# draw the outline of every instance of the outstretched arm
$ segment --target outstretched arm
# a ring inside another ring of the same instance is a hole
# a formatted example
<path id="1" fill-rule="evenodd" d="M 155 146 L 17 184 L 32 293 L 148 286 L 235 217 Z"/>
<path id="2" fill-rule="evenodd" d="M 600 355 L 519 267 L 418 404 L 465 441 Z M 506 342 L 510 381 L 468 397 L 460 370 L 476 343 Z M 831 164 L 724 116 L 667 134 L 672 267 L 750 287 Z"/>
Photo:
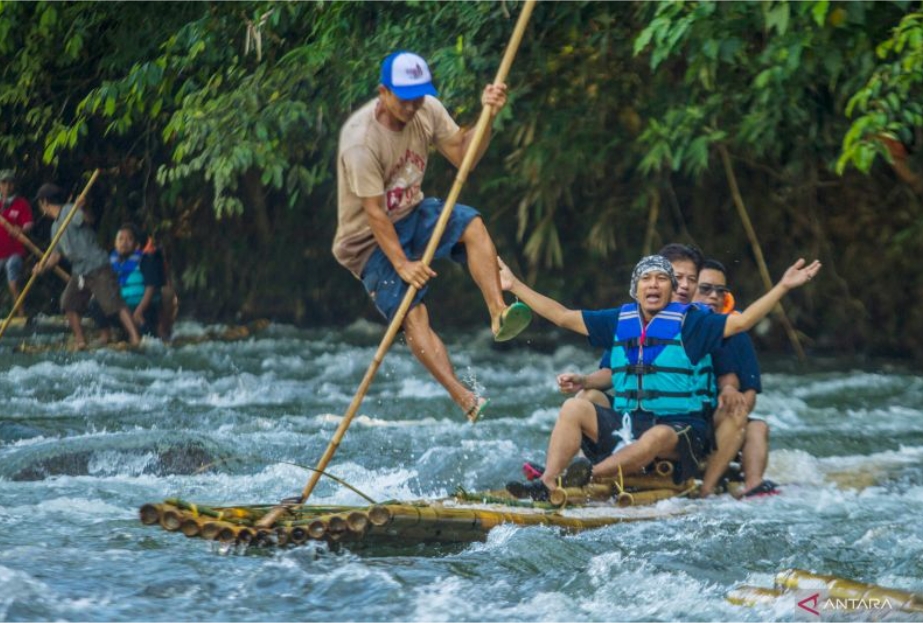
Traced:
<path id="1" fill-rule="evenodd" d="M 501 286 L 503 290 L 511 292 L 527 305 L 537 314 L 558 326 L 586 336 L 589 332 L 584 322 L 582 312 L 568 309 L 558 302 L 535 291 L 519 281 L 505 263 L 499 259 Z"/>
<path id="2" fill-rule="evenodd" d="M 768 314 L 789 290 L 802 286 L 813 278 L 821 269 L 821 263 L 817 260 L 806 266 L 804 258 L 799 258 L 785 273 L 780 281 L 768 292 L 748 307 L 742 313 L 728 316 L 723 337 L 728 337 L 748 330 Z"/>

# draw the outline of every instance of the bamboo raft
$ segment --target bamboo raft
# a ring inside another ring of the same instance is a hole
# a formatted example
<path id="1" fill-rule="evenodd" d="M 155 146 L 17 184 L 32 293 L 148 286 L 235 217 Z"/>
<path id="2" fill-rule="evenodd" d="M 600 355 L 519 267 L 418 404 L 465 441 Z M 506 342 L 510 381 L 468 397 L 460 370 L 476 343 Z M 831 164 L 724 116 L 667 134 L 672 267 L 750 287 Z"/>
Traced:
<path id="1" fill-rule="evenodd" d="M 439 500 L 402 502 L 393 501 L 365 506 L 287 506 L 285 514 L 268 527 L 257 527 L 260 519 L 278 507 L 274 505 L 208 506 L 173 498 L 157 503 L 144 504 L 140 509 L 140 521 L 146 525 L 158 525 L 168 531 L 234 545 L 274 547 L 298 546 L 311 541 L 321 541 L 333 546 L 344 544 L 371 544 L 466 543 L 486 540 L 489 530 L 504 524 L 523 526 L 545 525 L 575 532 L 626 522 L 655 519 L 682 514 L 680 510 L 662 512 L 648 507 L 662 500 L 686 496 L 697 489 L 694 478 L 676 485 L 669 475 L 653 474 L 591 483 L 585 487 L 554 490 L 549 503 L 516 500 L 505 491 L 470 493 L 460 490 L 455 496 Z"/>
<path id="2" fill-rule="evenodd" d="M 753 606 L 773 603 L 778 599 L 793 595 L 793 591 L 824 591 L 824 595 L 818 593 L 798 603 L 803 608 L 807 606 L 818 612 L 873 610 L 880 611 L 898 611 L 916 613 L 923 613 L 923 595 L 910 592 L 847 579 L 831 575 L 822 575 L 799 569 L 790 569 L 777 573 L 773 588 L 750 586 L 739 586 L 728 593 L 727 600 L 731 603 L 744 606 Z"/>

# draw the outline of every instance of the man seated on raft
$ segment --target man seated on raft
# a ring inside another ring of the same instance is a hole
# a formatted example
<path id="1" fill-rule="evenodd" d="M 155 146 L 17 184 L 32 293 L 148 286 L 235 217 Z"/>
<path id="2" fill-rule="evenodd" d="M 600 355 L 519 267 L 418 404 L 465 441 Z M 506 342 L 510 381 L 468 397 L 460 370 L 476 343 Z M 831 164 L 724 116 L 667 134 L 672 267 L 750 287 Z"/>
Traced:
<path id="1" fill-rule="evenodd" d="M 586 375 L 566 372 L 558 375 L 556 379 L 562 394 L 576 394 L 576 398 L 583 398 L 601 406 L 611 409 L 613 405 L 611 364 L 612 358 L 612 344 L 603 351 L 598 370 Z M 670 243 L 661 248 L 657 254 L 667 259 L 672 267 L 675 280 L 671 301 L 675 303 L 690 304 L 697 287 L 699 273 L 705 258 L 696 248 L 678 243 Z M 703 402 L 706 415 L 710 417 L 717 403 L 717 390 L 714 374 L 714 366 L 711 356 L 707 355 L 696 364 L 696 373 L 701 376 L 697 393 Z M 523 467 L 523 471 L 530 480 L 541 475 L 540 466 L 527 462 Z M 710 441 L 713 437 L 709 434 L 706 438 Z M 708 448 L 702 450 L 707 452 Z"/>
<path id="2" fill-rule="evenodd" d="M 629 294 L 638 302 L 602 311 L 571 310 L 526 286 L 501 262 L 501 284 L 540 315 L 560 327 L 588 336 L 592 345 L 602 348 L 612 347 L 614 409 L 608 409 L 584 399 L 569 398 L 562 407 L 549 442 L 546 468 L 541 478 L 528 484 L 510 483 L 508 487 L 514 495 L 545 499 L 556 486 L 556 480 L 581 447 L 592 464 L 588 477 L 608 477 L 638 473 L 657 458 L 678 461 L 679 479 L 693 476 L 707 444 L 707 423 L 693 368 L 704 357 L 718 348 L 726 337 L 745 331 L 767 315 L 788 291 L 804 284 L 817 274 L 822 266 L 817 260 L 808 265 L 801 258 L 787 270 L 778 284 L 739 315 L 728 316 L 708 313 L 689 305 L 670 302 L 677 283 L 670 261 L 660 255 L 642 258 L 633 271 Z"/>
<path id="3" fill-rule="evenodd" d="M 768 461 L 768 425 L 762 420 L 748 417 L 755 406 L 756 394 L 761 391 L 760 369 L 752 342 L 746 332 L 730 337 L 716 354 L 713 362 L 699 362 L 697 370 L 710 388 L 717 384 L 709 393 L 708 409 L 712 414 L 715 447 L 708 457 L 700 491 L 702 498 L 711 495 L 733 459 L 741 452 L 740 460 L 745 476 L 743 497 L 776 493 L 778 485 L 763 478 Z M 658 253 L 669 259 L 679 284 L 672 296 L 673 302 L 685 303 L 694 302 L 700 307 L 718 313 L 734 313 L 734 300 L 727 287 L 726 269 L 718 260 L 704 258 L 697 249 L 676 242 L 662 247 Z M 612 407 L 612 396 L 606 392 L 612 388 L 612 375 L 610 367 L 611 349 L 606 349 L 599 370 L 589 374 L 563 373 L 556 378 L 561 391 L 606 407 Z M 540 467 L 527 462 L 523 469 L 529 479 L 542 475 Z"/>
<path id="4" fill-rule="evenodd" d="M 732 372 L 718 377 L 719 403 L 723 408 L 716 411 L 713 422 L 717 447 L 708 459 L 708 464 L 700 489 L 701 496 L 706 497 L 712 493 L 731 462 L 740 452 L 740 463 L 745 478 L 742 496 L 747 497 L 777 493 L 777 484 L 763 478 L 768 462 L 769 440 L 769 427 L 765 421 L 750 416 L 755 407 L 757 395 L 762 390 L 760 369 L 752 341 L 746 333 L 742 333 L 729 340 L 723 348 L 722 360 Z M 727 272 L 722 262 L 709 258 L 703 263 L 694 300 L 696 304 L 705 305 L 718 314 L 735 314 L 734 299 L 727 285 Z"/>

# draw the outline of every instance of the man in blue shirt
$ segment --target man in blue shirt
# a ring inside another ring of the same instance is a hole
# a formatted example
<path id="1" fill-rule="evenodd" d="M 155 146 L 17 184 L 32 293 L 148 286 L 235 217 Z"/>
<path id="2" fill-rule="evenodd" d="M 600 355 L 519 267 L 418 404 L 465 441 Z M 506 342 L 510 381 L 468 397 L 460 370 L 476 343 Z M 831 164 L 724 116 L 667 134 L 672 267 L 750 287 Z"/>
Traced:
<path id="1" fill-rule="evenodd" d="M 689 477 L 688 469 L 698 461 L 708 446 L 702 399 L 696 395 L 694 365 L 721 345 L 724 338 L 745 331 L 768 314 L 788 291 L 810 281 L 822 268 L 818 260 L 808 265 L 801 258 L 788 269 L 777 285 L 740 314 L 729 316 L 714 314 L 671 301 L 677 283 L 670 262 L 660 255 L 644 257 L 634 269 L 629 292 L 636 303 L 601 311 L 574 311 L 522 284 L 501 261 L 501 284 L 540 315 L 560 327 L 588 336 L 592 346 L 613 349 L 613 378 L 615 390 L 615 411 L 578 398 L 568 399 L 562 407 L 549 442 L 546 468 L 540 479 L 515 489 L 536 499 L 546 499 L 569 462 L 581 448 L 593 464 L 590 476 L 601 477 L 638 473 L 657 458 L 680 461 L 680 477 Z M 635 331 L 635 337 L 625 338 L 626 331 Z"/>
<path id="2" fill-rule="evenodd" d="M 702 498 L 710 495 L 734 458 L 742 452 L 741 464 L 745 478 L 744 497 L 777 493 L 777 484 L 763 478 L 768 461 L 769 428 L 765 421 L 748 417 L 756 405 L 756 395 L 762 391 L 759 365 L 752 341 L 746 333 L 741 333 L 726 341 L 717 368 L 720 408 L 715 413 L 713 422 L 717 447 L 708 460 L 708 466 L 703 477 L 700 492 Z M 716 260 L 710 259 L 704 262 L 698 281 L 698 287 L 693 301 L 709 306 L 715 313 L 734 313 L 725 266 Z"/>

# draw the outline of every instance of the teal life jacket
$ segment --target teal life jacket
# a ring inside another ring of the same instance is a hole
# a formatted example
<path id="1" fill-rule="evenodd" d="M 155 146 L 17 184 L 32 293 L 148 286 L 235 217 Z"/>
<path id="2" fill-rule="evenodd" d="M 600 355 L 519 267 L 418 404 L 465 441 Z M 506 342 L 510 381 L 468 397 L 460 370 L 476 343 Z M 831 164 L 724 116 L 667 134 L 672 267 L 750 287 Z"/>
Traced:
<path id="1" fill-rule="evenodd" d="M 123 261 L 114 250 L 110 255 L 110 263 L 118 278 L 121 296 L 129 308 L 133 309 L 139 305 L 143 297 L 145 288 L 144 278 L 140 266 L 142 255 L 141 251 L 136 251 Z"/>
<path id="2" fill-rule="evenodd" d="M 616 412 L 647 411 L 659 417 L 666 417 L 690 414 L 704 416 L 710 401 L 716 399 L 710 354 L 695 366 L 691 362 L 682 343 L 682 325 L 690 306 L 671 302 L 644 327 L 638 304 L 627 304 L 621 308 L 611 354 L 614 393 L 613 408 Z"/>

